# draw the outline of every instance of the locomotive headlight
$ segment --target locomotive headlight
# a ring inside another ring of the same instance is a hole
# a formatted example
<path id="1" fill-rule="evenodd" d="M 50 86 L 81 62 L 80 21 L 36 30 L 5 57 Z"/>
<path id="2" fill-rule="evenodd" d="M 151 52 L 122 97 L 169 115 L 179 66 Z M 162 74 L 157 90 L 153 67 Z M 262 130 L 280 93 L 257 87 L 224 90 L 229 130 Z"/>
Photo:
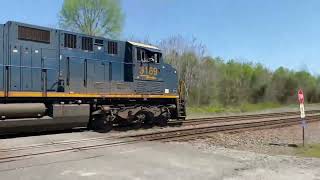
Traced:
<path id="1" fill-rule="evenodd" d="M 100 50 L 103 48 L 100 46 L 98 46 L 97 49 Z"/>
<path id="2" fill-rule="evenodd" d="M 177 72 L 178 71 L 174 71 L 175 75 Z"/>

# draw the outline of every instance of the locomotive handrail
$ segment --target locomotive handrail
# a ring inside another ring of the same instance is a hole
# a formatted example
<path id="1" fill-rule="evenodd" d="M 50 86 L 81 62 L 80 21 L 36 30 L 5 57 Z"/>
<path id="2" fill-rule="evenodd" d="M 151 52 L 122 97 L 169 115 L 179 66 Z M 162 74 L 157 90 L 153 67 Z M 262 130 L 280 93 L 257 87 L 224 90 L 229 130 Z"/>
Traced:
<path id="1" fill-rule="evenodd" d="M 11 65 L 2 65 L 5 67 L 12 67 L 25 68 L 40 69 L 57 70 L 58 69 L 50 68 L 46 68 L 48 67 L 42 68 L 44 67 L 39 67 L 25 66 Z"/>
<path id="2" fill-rule="evenodd" d="M 52 59 L 56 60 L 58 58 L 54 58 L 42 57 L 43 60 L 48 59 Z"/>
<path id="3" fill-rule="evenodd" d="M 82 57 L 74 56 L 65 56 L 71 58 L 84 59 L 97 61 L 101 61 L 112 62 L 124 64 L 130 64 L 134 65 L 135 63 L 132 62 L 132 63 L 125 62 L 113 61 L 101 59 L 91 58 Z"/>
<path id="4" fill-rule="evenodd" d="M 180 99 L 185 100 L 186 96 L 186 90 L 185 92 L 186 87 L 185 86 L 185 82 L 182 80 L 180 80 L 179 85 L 179 95 Z"/>

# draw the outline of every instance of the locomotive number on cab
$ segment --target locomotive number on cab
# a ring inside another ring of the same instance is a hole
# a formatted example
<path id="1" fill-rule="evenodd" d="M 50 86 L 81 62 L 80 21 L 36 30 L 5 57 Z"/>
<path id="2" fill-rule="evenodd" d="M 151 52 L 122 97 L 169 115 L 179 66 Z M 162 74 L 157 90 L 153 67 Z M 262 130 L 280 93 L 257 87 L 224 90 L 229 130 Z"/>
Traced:
<path id="1" fill-rule="evenodd" d="M 153 76 L 153 77 L 158 75 L 159 71 L 159 69 L 154 67 L 151 67 L 144 66 L 140 67 L 139 73 L 140 75 L 144 75 Z"/>

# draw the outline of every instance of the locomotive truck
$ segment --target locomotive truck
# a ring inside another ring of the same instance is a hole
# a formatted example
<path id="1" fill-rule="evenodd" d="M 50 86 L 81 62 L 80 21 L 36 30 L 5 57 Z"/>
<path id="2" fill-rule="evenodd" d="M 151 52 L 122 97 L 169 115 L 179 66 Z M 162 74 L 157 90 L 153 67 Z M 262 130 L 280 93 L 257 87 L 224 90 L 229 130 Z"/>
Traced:
<path id="1" fill-rule="evenodd" d="M 160 49 L 154 46 L 135 42 L 114 40 L 101 37 L 97 37 L 56 29 L 10 21 L 0 26 L 0 133 L 13 133 L 29 131 L 42 131 L 54 129 L 67 129 L 77 127 L 87 127 L 99 131 L 109 131 L 113 126 L 131 124 L 140 125 L 145 124 L 165 126 L 170 119 L 180 120 L 186 116 L 184 99 L 180 92 L 176 69 L 165 63 Z"/>

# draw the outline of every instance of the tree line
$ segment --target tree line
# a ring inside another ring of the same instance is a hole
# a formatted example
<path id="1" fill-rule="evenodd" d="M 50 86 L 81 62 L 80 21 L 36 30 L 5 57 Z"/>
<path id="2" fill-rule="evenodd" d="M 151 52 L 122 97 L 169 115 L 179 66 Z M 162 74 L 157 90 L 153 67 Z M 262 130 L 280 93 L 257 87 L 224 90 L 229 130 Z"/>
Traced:
<path id="1" fill-rule="evenodd" d="M 187 40 L 181 36 L 174 36 L 160 42 L 159 46 L 163 49 L 165 61 L 174 66 L 177 70 L 179 75 L 179 79 L 185 82 L 186 95 L 188 104 L 193 106 L 214 105 L 230 106 L 239 105 L 246 103 L 270 103 L 288 104 L 297 102 L 297 92 L 300 88 L 304 90 L 307 103 L 316 103 L 320 101 L 320 77 L 313 75 L 306 71 L 296 71 L 281 67 L 273 71 L 260 64 L 239 62 L 235 59 L 226 60 L 218 57 L 205 56 L 206 47 L 195 39 Z"/>

